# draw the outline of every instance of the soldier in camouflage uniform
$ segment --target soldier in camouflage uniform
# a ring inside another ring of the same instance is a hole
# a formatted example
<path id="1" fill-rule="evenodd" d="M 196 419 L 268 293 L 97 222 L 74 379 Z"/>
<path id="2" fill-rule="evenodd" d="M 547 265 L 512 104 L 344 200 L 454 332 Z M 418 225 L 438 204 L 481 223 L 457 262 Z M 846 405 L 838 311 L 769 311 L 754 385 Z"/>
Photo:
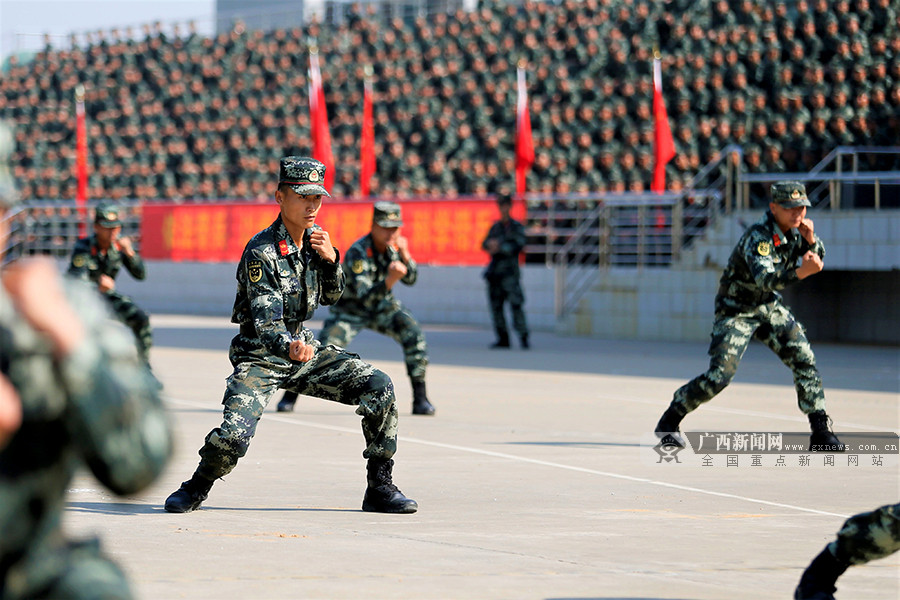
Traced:
<path id="1" fill-rule="evenodd" d="M 68 540 L 61 525 L 66 495 L 76 471 L 86 466 L 103 485 L 116 494 L 132 494 L 145 488 L 159 475 L 171 453 L 171 430 L 159 396 L 158 385 L 136 353 L 131 333 L 111 317 L 94 292 L 82 283 L 61 278 L 49 260 L 25 260 L 2 269 L 0 291 L 0 408 L 7 416 L 0 423 L 0 598 L 128 598 L 132 596 L 123 571 L 102 553 L 97 539 Z M 4 228 L 4 200 L 0 191 L 0 228 Z M 0 231 L 1 249 L 7 232 Z"/>
<path id="2" fill-rule="evenodd" d="M 400 234 L 402 223 L 400 206 L 391 202 L 376 202 L 373 209 L 373 222 L 370 233 L 356 241 L 346 253 L 344 263 L 349 269 L 347 286 L 339 301 L 333 305 L 319 337 L 320 343 L 346 347 L 363 328 L 368 328 L 392 338 L 401 344 L 413 392 L 412 414 L 433 415 L 435 410 L 426 395 L 425 374 L 428 361 L 425 337 L 417 321 L 393 294 L 392 288 L 398 281 L 411 286 L 417 281 L 417 265 L 409 252 L 407 239 Z M 292 410 L 297 395 L 287 392 L 279 403 L 278 410 L 283 412 Z"/>
<path id="3" fill-rule="evenodd" d="M 900 550 L 900 503 L 881 507 L 873 511 L 858 514 L 845 521 L 835 540 L 828 544 L 806 569 L 803 574 L 794 595 L 795 600 L 834 600 L 835 582 L 849 566 L 863 564 L 873 560 L 885 557 Z"/>
<path id="4" fill-rule="evenodd" d="M 74 246 L 67 275 L 93 282 L 109 303 L 114 314 L 134 332 L 140 354 L 145 361 L 149 361 L 149 352 L 152 342 L 152 332 L 148 315 L 136 305 L 130 297 L 120 293 L 115 288 L 115 279 L 122 266 L 137 280 L 144 280 L 146 276 L 145 264 L 134 248 L 132 240 L 127 237 L 119 237 L 122 227 L 119 207 L 110 203 L 102 203 L 96 207 L 93 236 L 79 239 Z"/>
<path id="5" fill-rule="evenodd" d="M 222 425 L 210 432 L 199 452 L 201 459 L 193 477 L 167 498 L 164 508 L 170 512 L 186 512 L 196 509 L 206 498 L 214 480 L 226 476 L 246 453 L 259 420 L 271 396 L 280 388 L 358 407 L 355 412 L 361 416 L 366 447 L 362 455 L 368 459 L 367 487 L 362 505 L 363 511 L 413 513 L 418 509 L 415 501 L 405 497 L 392 482 L 392 457 L 396 449 L 398 420 L 393 385 L 388 375 L 337 346 L 321 344 L 304 325 L 320 304 L 331 305 L 341 296 L 345 283 L 337 249 L 332 246 L 329 234 L 314 224 L 324 196 L 330 196 L 323 186 L 325 166 L 312 158 L 286 157 L 281 160 L 279 185 L 275 197 L 282 210 L 272 225 L 255 235 L 246 246 L 236 272 L 237 290 L 232 319 L 241 329 L 232 341 L 229 356 L 234 369 L 226 384 Z"/>
<path id="6" fill-rule="evenodd" d="M 844 448 L 829 428 L 821 379 L 815 364 L 815 359 L 803 328 L 783 302 L 779 289 L 822 271 L 825 250 L 821 240 L 815 235 L 812 220 L 805 217 L 809 204 L 804 185 L 798 182 L 777 182 L 771 186 L 772 199 L 767 212 L 761 220 L 747 229 L 733 251 L 721 279 L 715 302 L 715 318 L 709 350 L 710 368 L 677 390 L 671 403 L 655 429 L 664 444 L 685 445 L 679 434 L 679 425 L 684 416 L 718 394 L 729 384 L 750 341 L 754 337 L 766 344 L 792 370 L 800 410 L 808 416 L 812 430 L 810 450 L 840 451 Z"/>
<path id="7" fill-rule="evenodd" d="M 519 256 L 527 242 L 523 225 L 509 216 L 513 201 L 508 194 L 499 194 L 497 200 L 497 204 L 501 214 L 501 219 L 493 224 L 482 244 L 482 248 L 490 254 L 490 262 L 483 275 L 488 284 L 488 292 L 492 318 L 497 338 L 491 348 L 510 348 L 510 341 L 506 318 L 504 314 L 504 303 L 509 302 L 512 315 L 513 327 L 519 335 L 521 346 L 525 349 L 529 348 L 529 334 L 523 308 L 524 298 L 520 280 Z"/>

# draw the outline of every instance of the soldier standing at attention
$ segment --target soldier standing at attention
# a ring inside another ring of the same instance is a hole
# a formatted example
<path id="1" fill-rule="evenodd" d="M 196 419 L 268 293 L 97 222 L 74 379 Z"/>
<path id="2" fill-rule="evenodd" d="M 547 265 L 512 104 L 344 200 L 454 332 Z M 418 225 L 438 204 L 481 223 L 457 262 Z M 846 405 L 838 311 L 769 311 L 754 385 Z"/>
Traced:
<path id="1" fill-rule="evenodd" d="M 655 431 L 664 444 L 685 445 L 678 432 L 683 417 L 722 391 L 731 381 L 752 337 L 766 344 L 792 371 L 800 410 L 808 416 L 811 428 L 811 451 L 843 451 L 843 446 L 829 428 L 822 382 L 805 331 L 784 303 L 779 291 L 788 285 L 820 272 L 823 268 L 824 246 L 814 232 L 813 221 L 805 216 L 810 205 L 804 185 L 798 182 L 782 181 L 772 185 L 769 209 L 761 220 L 747 229 L 733 251 L 721 279 L 715 302 L 715 319 L 709 348 L 710 362 L 709 369 L 677 390 L 671 403 L 658 422 Z"/>
<path id="2" fill-rule="evenodd" d="M 428 361 L 425 337 L 417 321 L 393 294 L 392 289 L 397 282 L 412 286 L 417 280 L 417 265 L 410 253 L 407 238 L 401 235 L 400 228 L 403 224 L 400 205 L 390 202 L 376 202 L 373 209 L 373 222 L 369 233 L 355 242 L 346 253 L 344 264 L 348 268 L 346 289 L 338 302 L 334 304 L 319 336 L 320 342 L 346 348 L 362 328 L 368 328 L 392 338 L 401 344 L 413 392 L 412 413 L 416 415 L 433 415 L 435 410 L 426 395 L 425 374 Z M 278 410 L 284 412 L 292 410 L 297 396 L 287 391 L 279 403 Z"/>
<path id="3" fill-rule="evenodd" d="M 876 559 L 883 558 L 900 550 L 900 503 L 881 507 L 873 511 L 857 514 L 845 521 L 835 540 L 828 544 L 815 558 L 804 572 L 794 594 L 795 600 L 834 600 L 835 584 L 838 578 L 852 565 L 860 565 Z"/>
<path id="4" fill-rule="evenodd" d="M 114 204 L 102 203 L 96 207 L 94 226 L 94 235 L 79 239 L 74 246 L 67 275 L 93 282 L 109 303 L 114 315 L 129 327 L 134 333 L 140 355 L 145 361 L 149 361 L 149 351 L 152 344 L 152 332 L 148 315 L 136 305 L 133 299 L 115 290 L 115 279 L 122 266 L 137 280 L 144 280 L 146 276 L 145 264 L 134 248 L 132 240 L 128 237 L 120 237 L 122 223 L 119 217 L 120 208 Z"/>
<path id="5" fill-rule="evenodd" d="M 529 334 L 523 308 L 524 298 L 520 280 L 519 256 L 527 242 L 523 225 L 510 217 L 512 201 L 508 194 L 500 194 L 496 200 L 501 216 L 500 220 L 493 224 L 481 246 L 490 254 L 490 262 L 483 275 L 488 284 L 488 293 L 492 318 L 498 340 L 490 348 L 510 348 L 510 341 L 506 318 L 504 314 L 504 303 L 508 302 L 512 313 L 513 326 L 519 335 L 522 348 L 529 349 Z"/>
<path id="6" fill-rule="evenodd" d="M 0 497 L 0 597 L 7 599 L 30 598 L 128 598 L 132 597 L 124 572 L 103 554 L 97 539 L 67 540 L 61 523 L 68 489 L 76 472 L 87 467 L 104 487 L 119 495 L 137 493 L 151 484 L 161 472 L 172 452 L 171 429 L 159 396 L 159 386 L 137 354 L 130 331 L 109 317 L 105 306 L 86 285 L 60 277 L 53 262 L 43 259 L 26 259 L 0 269 Z M 5 212 L 13 203 L 11 188 L 0 171 L 0 250 L 5 248 L 8 232 Z M 0 155 L 5 142 L 0 138 Z"/>
<path id="7" fill-rule="evenodd" d="M 398 419 L 393 384 L 387 375 L 339 347 L 320 344 L 303 324 L 310 319 L 319 304 L 331 305 L 341 296 L 345 283 L 337 249 L 332 246 L 329 233 L 314 224 L 327 192 L 323 185 L 325 166 L 317 160 L 303 157 L 284 157 L 280 163 L 280 177 L 275 197 L 281 212 L 272 225 L 255 235 L 246 246 L 236 272 L 237 290 L 232 319 L 241 329 L 232 341 L 229 356 L 234 369 L 226 384 L 222 424 L 206 436 L 196 472 L 165 501 L 165 510 L 178 513 L 193 511 L 206 499 L 214 481 L 228 474 L 245 454 L 268 401 L 279 388 L 355 406 L 357 415 L 361 415 L 368 475 L 362 510 L 371 512 L 414 513 L 418 503 L 404 496 L 392 482 L 393 455 L 396 449 Z"/>

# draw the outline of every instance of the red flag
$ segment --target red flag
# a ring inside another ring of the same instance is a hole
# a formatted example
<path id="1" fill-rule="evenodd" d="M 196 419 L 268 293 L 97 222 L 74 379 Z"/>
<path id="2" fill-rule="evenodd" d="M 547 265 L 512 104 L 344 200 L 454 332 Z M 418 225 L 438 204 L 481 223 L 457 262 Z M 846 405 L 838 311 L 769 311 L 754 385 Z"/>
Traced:
<path id="1" fill-rule="evenodd" d="M 376 169 L 376 162 L 374 148 L 374 138 L 372 86 L 368 72 L 364 82 L 364 97 L 363 118 L 361 132 L 360 182 L 360 196 L 365 197 L 370 196 L 370 180 Z"/>
<path id="2" fill-rule="evenodd" d="M 87 168 L 87 147 L 86 118 L 84 100 L 84 85 L 78 84 L 75 89 L 76 127 L 76 202 L 79 218 L 79 237 L 84 237 L 86 233 Z"/>
<path id="3" fill-rule="evenodd" d="M 526 186 L 526 174 L 534 162 L 535 158 L 527 94 L 525 70 L 520 65 L 517 69 L 517 110 L 516 133 L 516 192 L 518 196 L 524 194 Z"/>
<path id="4" fill-rule="evenodd" d="M 653 179 L 651 186 L 651 191 L 658 192 L 665 192 L 665 166 L 676 154 L 675 147 L 662 94 L 661 62 L 658 55 L 654 57 L 653 70 L 654 90 L 653 95 L 653 111 L 655 124 L 654 137 L 654 157 L 655 161 Z"/>
<path id="5" fill-rule="evenodd" d="M 324 185 L 327 190 L 331 190 L 334 179 L 334 162 L 328 125 L 327 112 L 317 51 L 313 50 L 310 54 L 310 65 L 309 78 L 310 90 L 309 94 L 312 147 L 313 158 L 323 163 L 326 168 Z"/>

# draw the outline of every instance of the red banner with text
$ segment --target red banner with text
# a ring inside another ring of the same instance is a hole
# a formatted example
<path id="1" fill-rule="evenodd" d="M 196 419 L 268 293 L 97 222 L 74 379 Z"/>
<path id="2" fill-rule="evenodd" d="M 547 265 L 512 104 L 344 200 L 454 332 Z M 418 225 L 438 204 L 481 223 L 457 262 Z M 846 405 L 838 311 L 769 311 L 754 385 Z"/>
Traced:
<path id="1" fill-rule="evenodd" d="M 246 244 L 254 234 L 270 225 L 278 215 L 278 205 L 273 203 L 214 203 L 192 204 L 150 203 L 142 205 L 141 253 L 144 258 L 156 260 L 211 262 L 237 262 Z M 500 217 L 494 200 L 455 199 L 451 200 L 416 200 L 400 201 L 404 223 L 402 234 L 408 238 L 411 252 L 417 263 L 450 266 L 485 265 L 489 256 L 480 247 L 492 223 Z M 343 254 L 353 242 L 367 233 L 371 227 L 372 202 L 336 201 L 326 200 L 316 222 L 329 233 L 334 244 Z M 514 202 L 512 217 L 523 221 L 525 215 L 524 202 Z"/>

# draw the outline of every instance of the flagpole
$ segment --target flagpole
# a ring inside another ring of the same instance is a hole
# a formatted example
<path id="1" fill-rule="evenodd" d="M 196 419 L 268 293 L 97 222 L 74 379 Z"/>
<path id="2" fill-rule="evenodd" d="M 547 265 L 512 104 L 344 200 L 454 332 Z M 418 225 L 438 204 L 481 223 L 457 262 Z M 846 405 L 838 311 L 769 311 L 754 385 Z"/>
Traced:
<path id="1" fill-rule="evenodd" d="M 662 92 L 661 55 L 658 49 L 654 49 L 653 68 L 653 85 L 654 143 L 654 167 L 653 180 L 651 184 L 651 191 L 661 193 L 666 190 L 665 177 L 665 166 L 676 154 L 674 142 L 672 135 Z"/>
<path id="2" fill-rule="evenodd" d="M 370 181 L 376 170 L 376 163 L 374 147 L 373 102 L 372 77 L 374 72 L 371 65 L 365 65 L 364 70 L 364 96 L 363 117 L 361 131 L 360 156 L 360 196 L 364 198 L 370 196 Z"/>
<path id="3" fill-rule="evenodd" d="M 313 158 L 323 163 L 326 168 L 324 183 L 327 190 L 331 190 L 334 179 L 334 162 L 328 125 L 327 109 L 325 101 L 324 92 L 318 56 L 318 49 L 316 45 L 311 45 L 309 59 L 310 63 L 309 84 L 310 122 L 312 142 L 312 150 Z"/>
<path id="4" fill-rule="evenodd" d="M 78 213 L 79 231 L 79 237 L 85 237 L 87 230 L 86 202 L 87 198 L 87 150 L 86 127 L 86 118 L 84 100 L 84 87 L 81 83 L 75 86 L 76 130 L 76 205 Z"/>
<path id="5" fill-rule="evenodd" d="M 526 175 L 535 161 L 534 150 L 527 93 L 525 68 L 527 64 L 524 58 L 519 60 L 517 67 L 517 100 L 516 123 L 516 194 L 520 197 L 524 195 L 526 190 Z"/>

